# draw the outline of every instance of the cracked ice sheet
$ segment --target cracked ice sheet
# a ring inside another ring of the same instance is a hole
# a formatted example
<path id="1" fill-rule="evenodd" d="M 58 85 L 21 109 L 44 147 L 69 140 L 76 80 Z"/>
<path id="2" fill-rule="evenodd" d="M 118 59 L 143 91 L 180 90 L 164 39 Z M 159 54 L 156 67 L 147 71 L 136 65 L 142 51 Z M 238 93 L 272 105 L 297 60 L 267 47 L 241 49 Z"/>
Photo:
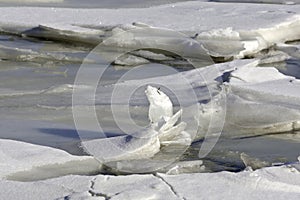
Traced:
<path id="1" fill-rule="evenodd" d="M 177 200 L 182 199 L 176 196 L 168 184 L 161 179 L 153 175 L 141 175 L 119 176 L 97 175 L 99 176 L 77 176 L 71 175 L 68 176 L 45 180 L 44 181 L 28 182 L 0 181 L 0 189 L 1 187 L 0 199 L 22 199 L 26 200 L 53 199 L 99 199 L 124 200 L 165 199 Z"/>
<path id="2" fill-rule="evenodd" d="M 295 199 L 299 199 L 300 195 L 300 172 L 296 169 L 300 169 L 300 164 L 296 163 L 290 166 L 286 166 L 266 168 L 253 171 L 246 171 L 238 173 L 227 172 L 213 173 L 200 173 L 192 174 L 170 175 L 161 174 L 153 175 L 140 175 L 118 176 L 101 175 L 95 176 L 75 176 L 73 175 L 40 181 L 32 182 L 20 182 L 0 180 L 0 186 L 1 190 L 0 199 L 22 199 L 26 200 L 45 199 L 89 199 L 136 200 L 155 199 L 159 200 L 166 199 L 184 199 L 188 200 L 209 199 Z"/>
<path id="3" fill-rule="evenodd" d="M 71 176 L 60 177 L 58 178 L 32 182 L 20 182 L 14 181 L 0 180 L 0 189 L 1 187 L 0 199 L 8 199 L 15 200 L 19 199 L 28 200 L 53 199 L 65 199 L 65 197 L 70 197 L 70 199 L 78 199 L 78 196 L 83 197 L 90 197 L 88 191 L 90 187 L 92 177 L 85 176 L 81 176 L 69 175 Z"/>
<path id="4" fill-rule="evenodd" d="M 232 27 L 236 30 L 256 30 L 262 28 L 266 28 L 275 26 L 292 18 L 300 14 L 300 5 L 295 5 L 291 6 L 281 5 L 257 4 L 250 4 L 236 3 L 235 5 L 224 3 L 204 2 L 198 1 L 194 2 L 189 2 L 177 3 L 173 4 L 157 6 L 149 8 L 105 9 L 76 9 L 54 8 L 36 8 L 32 7 L 20 8 L 15 7 L 5 8 L 0 8 L 1 15 L 0 20 L 1 27 L 13 27 L 18 25 L 30 28 L 36 27 L 41 24 L 57 24 L 59 21 L 61 24 L 72 25 L 77 24 L 86 25 L 103 26 L 123 24 L 131 24 L 132 22 L 139 21 L 154 26 L 168 28 L 176 30 L 199 32 L 222 28 Z M 217 12 L 218 15 L 212 14 Z"/>
<path id="5" fill-rule="evenodd" d="M 172 186 L 174 190 L 179 196 L 188 200 L 209 199 L 272 199 L 276 197 L 276 199 L 300 199 L 300 172 L 292 167 L 282 166 L 284 167 L 278 167 L 266 168 L 254 171 L 246 171 L 238 173 L 223 172 L 217 173 L 186 174 L 173 176 L 169 175 L 160 174 L 161 177 Z"/>
<path id="6" fill-rule="evenodd" d="M 132 175 L 128 176 L 100 176 L 96 177 L 92 190 L 93 193 L 98 194 L 104 194 L 112 200 L 123 200 L 128 199 L 132 200 L 149 199 L 172 199 L 177 200 L 181 199 L 177 197 L 171 189 L 170 186 L 160 179 L 152 175 Z"/>
<path id="7" fill-rule="evenodd" d="M 119 26 L 125 28 L 134 27 L 127 25 L 138 21 L 152 26 L 171 29 L 188 33 L 190 36 L 196 33 L 200 33 L 197 39 L 204 44 L 210 55 L 227 59 L 232 57 L 239 58 L 256 53 L 264 49 L 269 47 L 274 43 L 300 39 L 300 5 L 249 4 L 237 3 L 233 6 L 227 3 L 195 1 L 186 2 L 145 8 L 101 9 L 77 9 L 55 8 L 36 8 L 32 7 L 20 8 L 15 7 L 7 8 L 0 8 L 0 27 L 4 32 L 17 33 L 19 34 L 32 28 L 39 27 L 46 30 L 46 35 L 52 39 L 56 39 L 61 40 L 66 34 L 69 40 L 78 43 L 80 42 L 97 45 L 104 38 L 108 36 L 105 32 L 99 38 L 100 29 L 107 31 L 114 26 Z M 43 31 L 30 31 L 25 34 L 36 37 L 45 37 Z M 145 28 L 144 24 L 138 23 L 138 27 Z"/>
<path id="8" fill-rule="evenodd" d="M 169 185 L 159 178 L 158 178 L 153 175 L 141 175 L 119 176 L 108 176 L 100 175 L 92 177 L 82 176 L 74 176 L 72 175 L 43 181 L 31 182 L 0 181 L 0 186 L 1 190 L 0 197 L 2 199 L 19 199 L 28 200 L 51 199 L 105 199 L 109 198 L 112 200 L 133 200 L 156 199 L 169 199 L 176 200 L 182 199 L 177 197 L 171 189 Z"/>
<path id="9" fill-rule="evenodd" d="M 14 180 L 19 180 L 17 179 L 26 180 L 37 179 L 38 177 L 45 178 L 58 176 L 75 173 L 85 173 L 99 171 L 101 165 L 91 157 L 87 156 L 74 156 L 64 151 L 48 147 L 36 145 L 31 144 L 17 141 L 10 140 L 0 139 L 0 179 L 7 178 Z"/>

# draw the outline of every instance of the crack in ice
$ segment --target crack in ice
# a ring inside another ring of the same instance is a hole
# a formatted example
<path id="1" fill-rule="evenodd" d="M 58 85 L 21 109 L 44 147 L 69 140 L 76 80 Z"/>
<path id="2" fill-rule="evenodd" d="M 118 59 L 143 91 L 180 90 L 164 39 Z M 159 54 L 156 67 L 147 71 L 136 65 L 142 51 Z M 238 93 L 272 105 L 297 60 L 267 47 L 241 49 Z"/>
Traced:
<path id="1" fill-rule="evenodd" d="M 93 197 L 104 197 L 105 199 L 106 200 L 112 199 L 111 198 L 111 197 L 105 194 L 97 192 L 94 191 L 95 187 L 95 182 L 97 179 L 97 177 L 93 178 L 90 182 L 91 183 L 90 188 L 88 191 L 89 194 Z"/>
<path id="2" fill-rule="evenodd" d="M 154 176 L 162 181 L 167 185 L 174 195 L 178 197 L 179 199 L 184 200 L 188 200 L 184 197 L 181 197 L 176 191 L 173 186 L 169 183 L 162 177 L 158 174 L 154 174 Z"/>

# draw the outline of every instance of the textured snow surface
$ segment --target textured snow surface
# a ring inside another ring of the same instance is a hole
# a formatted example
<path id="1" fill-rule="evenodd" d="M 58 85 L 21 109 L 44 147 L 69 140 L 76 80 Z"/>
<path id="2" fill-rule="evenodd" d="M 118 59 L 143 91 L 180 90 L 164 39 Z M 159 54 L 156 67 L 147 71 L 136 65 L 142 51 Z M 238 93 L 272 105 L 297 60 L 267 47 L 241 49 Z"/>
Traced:
<path id="1" fill-rule="evenodd" d="M 254 171 L 250 170 L 238 173 L 223 172 L 217 173 L 184 174 L 178 175 L 167 175 L 163 174 L 149 175 L 108 176 L 110 175 L 82 176 L 72 175 L 33 182 L 19 182 L 7 180 L 0 180 L 1 191 L 0 196 L 1 199 L 22 199 L 26 200 L 45 199 L 105 199 L 134 200 L 155 199 L 159 200 L 168 199 L 184 199 L 188 200 L 209 199 L 218 199 L 222 198 L 227 199 L 274 199 L 274 195 L 278 199 L 299 199 L 300 195 L 300 178 L 298 170 L 300 166 L 298 162 L 289 166 L 265 168 Z"/>
<path id="2" fill-rule="evenodd" d="M 25 25 L 33 27 L 37 26 L 41 24 L 57 23 L 66 24 L 85 24 L 97 26 L 101 26 L 121 24 L 130 24 L 137 21 L 153 26 L 162 27 L 178 30 L 195 31 L 201 32 L 221 28 L 226 28 L 231 27 L 235 30 L 250 30 L 262 28 L 267 28 L 287 21 L 299 14 L 299 5 L 292 6 L 261 4 L 235 4 L 233 7 L 232 4 L 227 4 L 207 2 L 185 2 L 171 5 L 163 5 L 150 8 L 128 9 L 75 9 L 53 8 L 1 8 L 1 23 L 12 26 L 19 25 Z M 40 14 L 45 17 L 39 18 Z"/>

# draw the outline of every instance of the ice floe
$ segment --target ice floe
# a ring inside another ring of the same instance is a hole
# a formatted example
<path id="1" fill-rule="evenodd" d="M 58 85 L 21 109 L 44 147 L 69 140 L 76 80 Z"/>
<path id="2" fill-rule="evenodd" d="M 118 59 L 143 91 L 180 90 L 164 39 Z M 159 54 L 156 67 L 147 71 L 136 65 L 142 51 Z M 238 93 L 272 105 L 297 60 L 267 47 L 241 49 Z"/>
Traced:
<path id="1" fill-rule="evenodd" d="M 1 139 L 0 142 L 1 143 L 0 154 L 1 163 L 0 176 L 1 179 L 27 180 L 42 179 L 64 175 L 76 173 L 81 174 L 95 173 L 99 172 L 101 168 L 101 164 L 92 157 L 88 156 L 75 156 L 71 155 L 64 151 L 48 147 L 35 145 L 18 141 L 9 140 Z"/>

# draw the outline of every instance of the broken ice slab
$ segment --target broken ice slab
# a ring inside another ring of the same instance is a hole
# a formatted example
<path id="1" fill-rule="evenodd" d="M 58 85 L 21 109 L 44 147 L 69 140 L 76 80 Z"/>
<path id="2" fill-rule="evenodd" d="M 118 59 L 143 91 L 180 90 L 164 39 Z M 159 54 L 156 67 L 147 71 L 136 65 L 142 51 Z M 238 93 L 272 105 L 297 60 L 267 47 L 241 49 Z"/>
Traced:
<path id="1" fill-rule="evenodd" d="M 158 88 L 153 87 L 149 85 L 148 85 L 146 90 L 145 92 L 147 97 L 150 104 L 148 114 L 149 119 L 151 123 L 158 123 L 163 117 L 168 118 L 172 117 L 173 115 L 173 104 L 167 95 Z M 170 126 L 173 126 L 176 122 L 178 119 L 178 117 L 174 117 L 176 121 Z M 179 114 L 175 115 L 177 116 Z"/>
<path id="2" fill-rule="evenodd" d="M 102 162 L 108 162 L 124 160 L 132 160 L 138 158 L 138 159 L 149 158 L 153 156 L 158 152 L 159 152 L 160 144 L 157 136 L 157 132 L 150 128 L 145 130 L 141 132 L 137 135 L 119 136 L 110 138 L 97 139 L 88 141 L 83 141 L 82 143 L 85 148 L 90 154 L 94 155 L 96 159 L 100 160 Z"/>
<path id="3" fill-rule="evenodd" d="M 144 64 L 146 64 L 150 63 L 150 61 L 145 59 L 144 58 L 132 55 L 123 55 L 119 57 L 114 61 L 114 64 L 118 65 L 127 66 L 136 66 Z"/>
<path id="4" fill-rule="evenodd" d="M 105 32 L 101 30 L 84 28 L 85 27 L 76 26 L 65 24 L 50 24 L 52 25 L 42 24 L 44 25 L 39 25 L 38 27 L 28 30 L 25 31 L 21 33 L 23 37 L 30 37 L 41 38 L 41 39 L 45 38 L 56 41 L 67 42 L 74 42 L 78 44 L 83 44 L 88 45 L 95 46 L 103 41 L 103 38 L 100 36 L 105 34 Z"/>
<path id="5" fill-rule="evenodd" d="M 271 165 L 271 164 L 265 161 L 262 161 L 256 158 L 254 158 L 244 153 L 241 153 L 241 158 L 243 161 L 246 167 L 252 167 L 250 168 L 254 170 L 259 169 L 265 167 L 267 167 Z"/>
<path id="6" fill-rule="evenodd" d="M 4 178 L 12 180 L 18 180 L 27 181 L 40 179 L 44 179 L 52 177 L 56 177 L 64 175 L 73 174 L 86 174 L 84 175 L 99 173 L 101 170 L 101 163 L 100 163 L 92 157 L 88 156 L 74 156 L 64 151 L 48 147 L 41 146 L 17 141 L 2 139 L 0 141 L 0 159 L 1 163 L 0 174 L 0 178 Z"/>
<path id="7" fill-rule="evenodd" d="M 299 106 L 300 94 L 300 82 L 293 77 L 284 75 L 274 68 L 263 68 L 252 66 L 254 67 L 242 67 L 231 73 L 231 77 L 229 82 L 230 90 L 227 101 L 227 111 L 225 127 L 226 132 L 231 132 L 231 134 L 244 135 L 242 134 L 254 135 L 286 132 L 299 130 L 300 118 Z"/>
<path id="8" fill-rule="evenodd" d="M 87 152 L 88 152 L 103 163 L 108 163 L 112 162 L 149 159 L 154 157 L 159 152 L 164 145 L 167 150 L 169 145 L 175 144 L 185 146 L 191 145 L 191 135 L 184 131 L 186 128 L 186 122 L 178 122 L 182 114 L 181 110 L 173 115 L 173 105 L 168 96 L 157 88 L 148 85 L 148 86 L 145 92 L 150 103 L 149 110 L 149 114 L 150 125 L 143 129 L 139 130 L 135 133 L 126 133 L 129 135 L 83 141 L 82 143 Z"/>
<path id="9" fill-rule="evenodd" d="M 58 62 L 73 63 L 81 63 L 83 58 L 78 57 L 74 55 L 68 55 L 63 53 L 47 52 L 43 52 L 35 51 L 31 49 L 28 49 L 16 48 L 3 45 L 0 45 L 0 55 L 1 59 L 6 60 L 14 61 L 29 62 L 37 62 L 41 64 L 44 63 Z"/>
<path id="10" fill-rule="evenodd" d="M 231 4 L 197 1 L 192 2 L 187 2 L 170 5 L 159 6 L 148 8 L 136 8 L 133 13 L 131 9 L 84 9 L 44 8 L 1 8 L 1 29 L 5 32 L 9 32 L 19 34 L 25 30 L 36 28 L 41 25 L 36 32 L 32 31 L 32 36 L 41 37 L 47 37 L 55 39 L 61 39 L 89 43 L 95 43 L 109 35 L 113 32 L 106 27 L 119 27 L 136 22 L 137 19 L 144 23 L 134 23 L 137 28 L 161 27 L 188 33 L 189 37 L 198 33 L 200 40 L 206 40 L 209 45 L 209 51 L 224 57 L 229 56 L 223 47 L 228 47 L 230 56 L 246 56 L 251 55 L 269 47 L 275 43 L 289 41 L 299 39 L 299 5 L 288 6 L 284 5 L 276 5 L 274 10 L 274 5 L 266 4 L 245 4 L 241 1 L 235 4 L 234 9 Z M 199 19 L 210 19 L 210 23 L 202 23 L 199 27 Z M 167 17 L 161 18 L 159 13 L 168 13 Z M 185 16 L 182 15 L 182 9 L 186 10 Z M 219 13 L 219 15 L 211 15 L 211 12 Z M 220 41 L 219 44 L 212 41 Z M 29 17 L 24 20 L 25 15 Z M 41 19 L 41 15 L 46 17 Z M 19 13 L 25 13 L 21 16 Z M 196 8 L 200 8 L 201 12 Z"/>
<path id="11" fill-rule="evenodd" d="M 118 84 L 119 87 L 130 88 L 145 82 L 155 82 L 168 85 L 169 88 L 174 88 L 173 92 L 177 95 L 168 94 L 171 100 L 178 98 L 185 99 L 187 105 L 191 104 L 190 99 L 183 96 L 188 88 L 183 85 L 175 81 L 183 77 L 187 80 L 196 92 L 199 105 L 199 124 L 200 130 L 197 138 L 203 137 L 208 129 L 212 116 L 217 117 L 217 114 L 226 111 L 225 125 L 223 131 L 225 135 L 231 137 L 241 137 L 277 133 L 298 130 L 299 128 L 298 122 L 300 118 L 299 110 L 300 94 L 300 85 L 298 80 L 291 76 L 287 76 L 272 68 L 266 68 L 256 67 L 260 63 L 256 60 L 238 60 L 236 61 L 214 65 L 205 68 L 197 69 L 172 75 L 155 78 L 139 80 L 133 80 Z M 226 102 L 225 106 L 220 105 L 223 101 Z M 182 109 L 184 114 L 187 107 Z M 139 98 L 131 100 L 133 102 Z M 117 100 L 121 103 L 122 99 Z"/>
<path id="12" fill-rule="evenodd" d="M 203 165 L 203 161 L 201 160 L 196 160 L 194 161 L 187 161 L 177 162 L 168 167 L 168 172 L 167 170 L 166 174 L 171 175 L 175 175 L 187 173 L 197 173 L 204 172 L 205 170 L 205 165 Z"/>

